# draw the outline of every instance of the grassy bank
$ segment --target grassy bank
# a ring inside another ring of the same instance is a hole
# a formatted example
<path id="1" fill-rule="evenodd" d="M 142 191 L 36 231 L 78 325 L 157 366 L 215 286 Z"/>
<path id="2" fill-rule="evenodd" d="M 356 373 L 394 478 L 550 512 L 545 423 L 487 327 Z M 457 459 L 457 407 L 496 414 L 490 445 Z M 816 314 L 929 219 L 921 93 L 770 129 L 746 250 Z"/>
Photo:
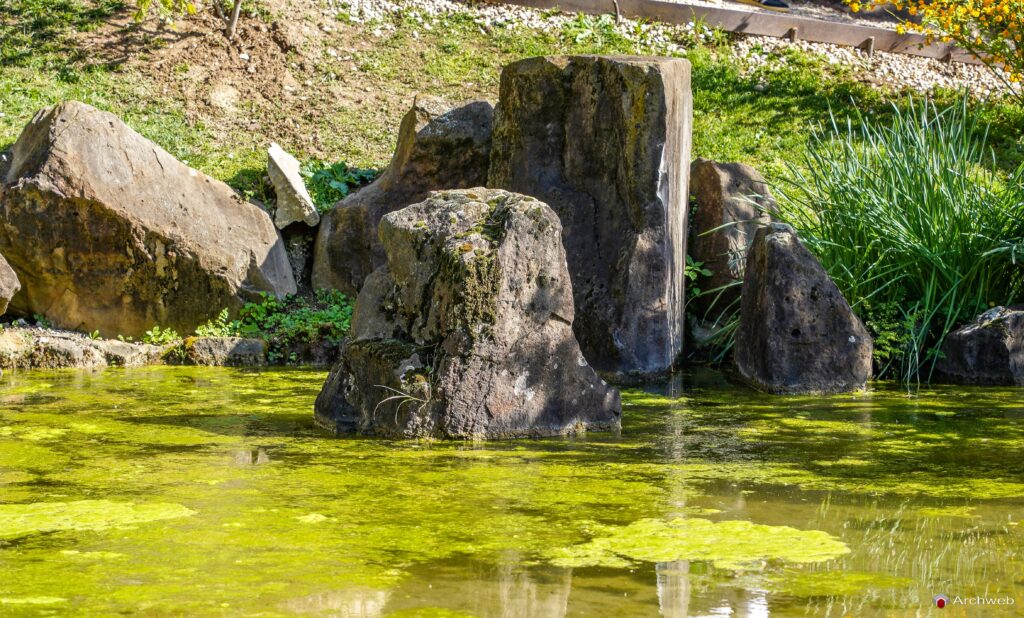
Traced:
<path id="1" fill-rule="evenodd" d="M 482 29 L 468 13 L 450 15 L 428 31 L 412 11 L 363 25 L 330 19 L 327 33 L 315 1 L 287 11 L 271 4 L 244 19 L 241 37 L 259 49 L 262 32 L 281 20 L 321 27 L 314 41 L 282 56 L 284 80 L 301 94 L 278 97 L 272 88 L 228 105 L 217 105 L 218 89 L 236 89 L 253 77 L 211 28 L 207 18 L 193 18 L 162 29 L 155 21 L 133 25 L 127 6 L 115 0 L 4 0 L 9 10 L 0 19 L 0 149 L 12 143 L 35 110 L 64 99 L 77 99 L 118 114 L 136 129 L 191 165 L 259 197 L 265 143 L 275 139 L 304 159 L 343 161 L 362 167 L 382 167 L 389 160 L 399 120 L 417 93 L 453 99 L 495 98 L 502 65 L 525 56 L 585 53 L 664 53 L 664 44 L 618 35 L 609 19 L 581 18 L 543 31 L 521 27 Z M 832 108 L 838 116 L 848 115 L 854 106 L 869 114 L 887 114 L 886 94 L 855 81 L 857 77 L 800 52 L 788 51 L 766 67 L 748 75 L 730 54 L 726 35 L 678 37 L 693 66 L 695 156 L 750 163 L 775 180 L 805 147 L 808 124 L 821 122 Z M 1008 104 L 976 105 L 971 111 L 995 125 L 993 146 L 1006 169 L 1022 159 L 1018 141 L 1024 117 Z M 182 41 L 197 47 L 217 70 L 208 72 L 195 54 L 182 55 Z"/>

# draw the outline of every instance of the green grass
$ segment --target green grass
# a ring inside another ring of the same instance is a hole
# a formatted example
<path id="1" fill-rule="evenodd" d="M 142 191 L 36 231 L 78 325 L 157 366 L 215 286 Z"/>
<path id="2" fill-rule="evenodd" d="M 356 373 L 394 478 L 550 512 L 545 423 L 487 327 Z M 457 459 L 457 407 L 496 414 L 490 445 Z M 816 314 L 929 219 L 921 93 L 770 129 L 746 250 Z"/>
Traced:
<path id="1" fill-rule="evenodd" d="M 781 194 L 782 216 L 792 222 L 859 314 L 866 318 L 876 337 L 876 355 L 883 369 L 906 382 L 928 378 L 946 334 L 991 306 L 1014 304 L 1024 290 L 1024 277 L 1014 249 L 1024 241 L 1024 167 L 1005 177 L 995 164 L 986 143 L 987 131 L 961 102 L 945 109 L 910 102 L 883 119 L 859 116 L 845 123 L 833 117 L 827 127 L 814 132 L 803 157 L 791 165 L 790 177 Z"/>
<path id="2" fill-rule="evenodd" d="M 248 102 L 238 115 L 268 119 L 264 126 L 292 119 L 303 123 L 303 132 L 318 132 L 322 137 L 315 147 L 302 142 L 282 144 L 305 160 L 344 161 L 354 167 L 383 168 L 389 160 L 399 120 L 416 94 L 436 95 L 455 100 L 496 96 L 501 65 L 523 57 L 553 54 L 600 53 L 663 54 L 666 50 L 642 37 L 627 38 L 616 32 L 608 17 L 577 17 L 565 26 L 544 32 L 518 27 L 496 27 L 485 34 L 467 13 L 450 16 L 428 31 L 407 11 L 388 20 L 395 30 L 377 39 L 368 34 L 380 24 L 337 24 L 342 42 L 372 38 L 374 43 L 353 54 L 357 75 L 348 74 L 349 81 L 380 94 L 361 102 L 335 106 L 333 98 L 323 96 L 322 112 L 310 117 L 261 102 Z M 266 143 L 282 136 L 212 117 L 182 98 L 159 91 L 143 69 L 92 65 L 72 33 L 91 30 L 124 6 L 116 0 L 0 0 L 7 16 L 0 18 L 0 106 L 0 149 L 11 144 L 36 110 L 64 99 L 78 99 L 114 113 L 175 156 L 259 199 Z M 717 33 L 708 44 L 679 31 L 678 38 L 693 65 L 694 120 L 694 156 L 750 163 L 776 181 L 806 147 L 808 125 L 823 121 L 831 107 L 840 118 L 851 114 L 855 107 L 888 114 L 885 97 L 809 55 L 796 51 L 786 52 L 786 61 L 744 75 L 722 45 L 726 37 Z M 1024 118 L 1013 106 L 998 104 L 972 107 L 984 120 L 994 122 L 995 147 L 1009 170 L 1023 157 L 1018 140 Z M 344 76 L 347 70 L 340 60 L 325 56 L 314 61 L 307 74 L 295 78 L 328 83 L 331 75 Z"/>

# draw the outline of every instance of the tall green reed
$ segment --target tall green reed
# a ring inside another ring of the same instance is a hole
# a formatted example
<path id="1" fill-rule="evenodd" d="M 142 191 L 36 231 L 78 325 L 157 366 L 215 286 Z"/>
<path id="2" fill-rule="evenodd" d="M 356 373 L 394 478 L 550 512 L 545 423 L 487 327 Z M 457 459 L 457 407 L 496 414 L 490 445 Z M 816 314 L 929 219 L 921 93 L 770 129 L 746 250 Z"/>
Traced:
<path id="1" fill-rule="evenodd" d="M 789 176 L 779 187 L 780 217 L 793 225 L 876 336 L 876 350 L 882 376 L 895 377 L 909 384 L 930 379 L 942 342 L 950 331 L 991 305 L 1015 303 L 1021 296 L 1024 271 L 1019 261 L 1024 255 L 1024 169 L 1002 176 L 986 145 L 987 131 L 970 114 L 966 99 L 940 110 L 933 103 L 909 101 L 882 119 L 858 113 L 844 123 L 831 114 L 828 123 L 813 131 L 803 160 L 789 167 Z"/>

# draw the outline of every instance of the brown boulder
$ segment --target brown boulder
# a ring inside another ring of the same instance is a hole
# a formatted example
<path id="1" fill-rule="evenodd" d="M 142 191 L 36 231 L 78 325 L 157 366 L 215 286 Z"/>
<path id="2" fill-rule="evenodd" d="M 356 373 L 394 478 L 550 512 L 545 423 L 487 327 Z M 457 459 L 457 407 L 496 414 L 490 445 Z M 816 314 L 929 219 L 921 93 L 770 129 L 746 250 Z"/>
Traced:
<path id="1" fill-rule="evenodd" d="M 727 308 L 737 309 L 747 252 L 757 230 L 771 221 L 770 213 L 775 211 L 775 202 L 764 179 L 755 169 L 741 163 L 719 163 L 704 159 L 698 159 L 691 164 L 690 179 L 690 194 L 694 197 L 690 216 L 688 252 L 692 259 L 713 274 L 698 279 L 697 283 L 704 294 L 691 299 L 686 310 L 700 322 L 713 324 Z"/>
<path id="2" fill-rule="evenodd" d="M 4 315 L 7 309 L 9 303 L 14 296 L 21 288 L 20 282 L 16 274 L 2 255 L 0 255 L 0 316 Z"/>
<path id="3" fill-rule="evenodd" d="M 577 315 L 573 328 L 585 356 L 598 370 L 614 374 L 655 374 L 671 369 L 682 347 L 684 327 L 683 293 L 692 110 L 689 63 L 684 59 L 580 56 L 567 58 L 533 58 L 510 64 L 502 71 L 499 102 L 497 106 L 488 185 L 533 196 L 549 204 L 561 220 Z"/>
<path id="4" fill-rule="evenodd" d="M 804 247 L 791 226 L 774 223 L 757 231 L 748 256 L 742 288 L 740 316 L 734 347 L 734 360 L 741 376 L 755 388 L 774 393 L 834 393 L 861 389 L 872 374 L 872 339 L 862 323 L 815 257 Z"/>
<path id="5" fill-rule="evenodd" d="M 619 427 L 621 408 L 618 391 L 605 385 L 583 358 L 572 331 L 573 303 L 559 220 L 548 206 L 534 199 L 501 190 L 475 189 L 434 193 L 425 201 L 383 217 L 380 233 L 388 263 L 369 278 L 357 300 L 350 340 L 317 399 L 315 409 L 318 423 L 337 432 L 355 432 L 397 437 L 502 438 L 555 435 Z"/>
<path id="6" fill-rule="evenodd" d="M 1024 386 L 1024 310 L 1004 307 L 995 307 L 976 317 L 974 321 L 947 336 L 941 348 L 942 354 L 936 364 L 936 371 L 941 381 L 962 384 Z"/>
<path id="7" fill-rule="evenodd" d="M 14 146 L 12 164 L 0 188 L 0 249 L 20 276 L 24 288 L 11 305 L 12 312 L 23 315 L 42 314 L 58 327 L 139 336 L 156 323 L 186 333 L 215 316 L 223 308 L 237 309 L 246 302 L 258 300 L 262 291 L 279 296 L 295 292 L 295 283 L 281 240 L 267 213 L 243 200 L 228 186 L 186 166 L 109 114 L 74 101 L 41 111 L 26 128 Z"/>
<path id="8" fill-rule="evenodd" d="M 312 272 L 313 289 L 337 289 L 352 297 L 358 294 L 366 277 L 386 261 L 377 234 L 378 223 L 384 215 L 425 199 L 431 190 L 467 188 L 482 185 L 486 181 L 491 139 L 492 105 L 485 101 L 477 101 L 453 108 L 437 99 L 417 99 L 401 123 L 396 150 L 387 170 L 370 185 L 344 199 L 322 217 L 315 245 Z"/>

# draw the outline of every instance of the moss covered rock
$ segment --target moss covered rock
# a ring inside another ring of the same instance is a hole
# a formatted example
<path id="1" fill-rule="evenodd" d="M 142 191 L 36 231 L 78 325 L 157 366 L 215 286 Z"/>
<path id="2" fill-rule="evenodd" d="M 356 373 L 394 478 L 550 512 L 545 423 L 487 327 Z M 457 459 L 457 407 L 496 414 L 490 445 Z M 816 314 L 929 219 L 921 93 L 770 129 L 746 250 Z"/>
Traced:
<path id="1" fill-rule="evenodd" d="M 335 431 L 411 437 L 499 438 L 566 434 L 585 430 L 618 428 L 621 408 L 618 392 L 604 384 L 584 359 L 572 330 L 574 309 L 559 220 L 549 207 L 535 199 L 501 190 L 476 189 L 436 192 L 425 201 L 383 217 L 379 235 L 388 261 L 369 278 L 357 300 L 352 327 L 353 335 L 316 402 L 316 418 L 320 424 Z"/>

